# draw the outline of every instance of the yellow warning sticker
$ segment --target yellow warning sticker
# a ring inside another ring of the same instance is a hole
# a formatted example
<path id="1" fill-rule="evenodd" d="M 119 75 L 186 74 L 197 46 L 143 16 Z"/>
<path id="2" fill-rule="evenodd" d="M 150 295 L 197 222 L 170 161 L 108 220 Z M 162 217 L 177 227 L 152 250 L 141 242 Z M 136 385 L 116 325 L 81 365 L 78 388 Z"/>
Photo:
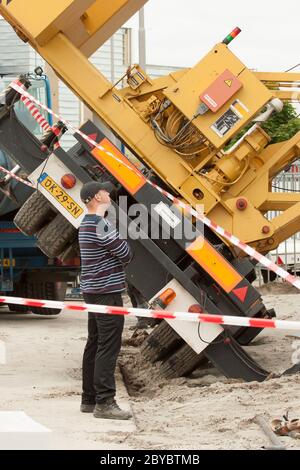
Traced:
<path id="1" fill-rule="evenodd" d="M 229 87 L 233 86 L 232 85 L 233 80 L 229 79 L 228 79 L 224 81 L 227 86 Z"/>

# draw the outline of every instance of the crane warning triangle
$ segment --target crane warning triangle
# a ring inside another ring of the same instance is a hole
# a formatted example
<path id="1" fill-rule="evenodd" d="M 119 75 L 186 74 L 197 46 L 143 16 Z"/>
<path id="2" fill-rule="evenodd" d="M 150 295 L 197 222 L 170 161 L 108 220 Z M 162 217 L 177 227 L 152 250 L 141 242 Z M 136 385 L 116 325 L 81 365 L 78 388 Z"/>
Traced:
<path id="1" fill-rule="evenodd" d="M 96 142 L 97 142 L 97 133 L 91 133 L 93 134 L 88 134 L 88 137 Z M 88 142 L 87 142 L 90 147 L 93 148 L 94 148 L 94 145 L 92 143 Z"/>
<path id="2" fill-rule="evenodd" d="M 244 302 L 248 291 L 248 286 L 245 286 L 245 287 L 234 289 L 232 292 L 238 297 L 241 302 Z"/>
<path id="3" fill-rule="evenodd" d="M 233 86 L 232 85 L 233 80 L 232 79 L 228 79 L 224 81 L 227 86 L 229 87 Z"/>

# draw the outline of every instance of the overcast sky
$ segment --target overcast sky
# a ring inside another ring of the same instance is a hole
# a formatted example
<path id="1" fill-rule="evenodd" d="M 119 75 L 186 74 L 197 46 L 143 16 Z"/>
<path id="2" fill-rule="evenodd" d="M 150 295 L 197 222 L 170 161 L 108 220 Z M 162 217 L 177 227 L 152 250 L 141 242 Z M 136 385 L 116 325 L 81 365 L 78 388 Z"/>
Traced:
<path id="1" fill-rule="evenodd" d="M 158 65 L 185 66 L 192 66 L 217 43 L 221 41 L 234 27 L 239 26 L 243 32 L 228 46 L 248 67 L 263 71 L 283 71 L 300 62 L 300 0 L 285 0 L 281 2 L 274 0 L 252 0 L 248 2 L 240 0 L 149 0 L 145 7 L 146 43 L 147 63 Z M 137 39 L 138 23 L 138 15 L 134 16 L 126 25 L 134 28 L 134 54 L 133 61 L 138 61 Z M 300 67 L 295 71 L 300 71 Z"/>

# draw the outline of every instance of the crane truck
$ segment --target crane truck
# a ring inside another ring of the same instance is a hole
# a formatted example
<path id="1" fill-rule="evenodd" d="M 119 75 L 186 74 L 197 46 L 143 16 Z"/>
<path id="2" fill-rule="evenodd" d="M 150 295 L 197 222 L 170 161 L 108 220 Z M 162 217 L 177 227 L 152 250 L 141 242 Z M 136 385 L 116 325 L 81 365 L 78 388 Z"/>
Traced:
<path id="1" fill-rule="evenodd" d="M 129 18 L 145 4 L 147 0 L 52 0 L 40 8 L 38 0 L 0 1 L 0 13 L 11 24 L 18 35 L 35 49 L 55 71 L 58 76 L 106 125 L 131 152 L 143 167 L 143 172 L 104 135 L 92 121 L 86 121 L 75 135 L 77 143 L 69 152 L 49 146 L 43 154 L 40 141 L 21 125 L 14 112 L 14 98 L 6 102 L 0 120 L 0 142 L 37 188 L 15 216 L 15 224 L 27 235 L 35 234 L 39 248 L 50 257 L 60 257 L 78 249 L 77 231 L 85 211 L 79 196 L 82 184 L 91 180 L 111 180 L 117 186 L 114 204 L 120 225 L 136 233 L 136 214 L 131 209 L 137 202 L 150 212 L 148 227 L 141 230 L 145 236 L 129 237 L 134 256 L 126 271 L 128 280 L 147 302 L 163 307 L 167 305 L 169 311 L 204 311 L 214 315 L 224 314 L 265 319 L 274 316 L 274 310 L 266 308 L 259 293 L 253 285 L 255 278 L 255 261 L 207 226 L 202 228 L 171 202 L 167 194 L 195 208 L 201 204 L 207 217 L 261 253 L 266 254 L 300 229 L 300 194 L 272 192 L 272 178 L 299 158 L 300 132 L 285 142 L 270 144 L 270 137 L 260 124 L 267 121 L 272 114 L 280 111 L 284 100 L 292 101 L 300 84 L 299 73 L 252 72 L 230 49 L 230 43 L 240 31 L 237 27 L 194 66 L 154 80 L 137 64 L 129 67 L 124 78 L 128 85 L 121 89 L 102 75 L 89 61 L 89 57 Z M 153 362 L 159 361 L 162 373 L 169 378 L 186 374 L 202 363 L 209 361 L 228 377 L 262 381 L 270 374 L 250 356 L 243 346 L 248 345 L 262 329 L 208 324 L 198 324 L 166 319 L 155 327 L 142 346 L 143 355 Z M 183 225 L 188 228 L 189 235 L 176 236 Z M 266 217 L 270 210 L 282 212 L 271 220 Z M 127 211 L 120 202 L 123 195 L 127 196 Z M 151 229 L 155 226 L 159 235 L 151 238 Z M 248 131 L 237 139 L 238 134 L 247 127 Z M 7 93 L 19 96 L 14 88 Z M 83 135 L 91 136 L 89 143 Z M 29 84 L 23 79 L 23 88 Z"/>

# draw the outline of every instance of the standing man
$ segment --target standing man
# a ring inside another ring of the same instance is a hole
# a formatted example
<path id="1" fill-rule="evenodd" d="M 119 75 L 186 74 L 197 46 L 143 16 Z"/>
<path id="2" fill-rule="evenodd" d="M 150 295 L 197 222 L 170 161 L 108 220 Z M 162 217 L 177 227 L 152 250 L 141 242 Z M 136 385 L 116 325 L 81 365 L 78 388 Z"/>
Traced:
<path id="1" fill-rule="evenodd" d="M 81 256 L 81 286 L 85 303 L 115 306 L 123 306 L 121 293 L 125 288 L 125 276 L 124 267 L 131 259 L 131 253 L 128 243 L 121 239 L 118 232 L 104 216 L 111 204 L 110 193 L 114 186 L 108 182 L 103 183 L 92 181 L 83 185 L 80 195 L 88 210 L 81 224 L 79 231 L 79 240 Z M 95 418 L 120 419 L 128 419 L 132 416 L 128 412 L 121 410 L 115 400 L 116 389 L 114 377 L 117 359 L 121 345 L 121 339 L 124 323 L 124 316 L 88 312 L 88 337 L 83 356 L 83 387 L 81 411 L 93 413 Z"/>

